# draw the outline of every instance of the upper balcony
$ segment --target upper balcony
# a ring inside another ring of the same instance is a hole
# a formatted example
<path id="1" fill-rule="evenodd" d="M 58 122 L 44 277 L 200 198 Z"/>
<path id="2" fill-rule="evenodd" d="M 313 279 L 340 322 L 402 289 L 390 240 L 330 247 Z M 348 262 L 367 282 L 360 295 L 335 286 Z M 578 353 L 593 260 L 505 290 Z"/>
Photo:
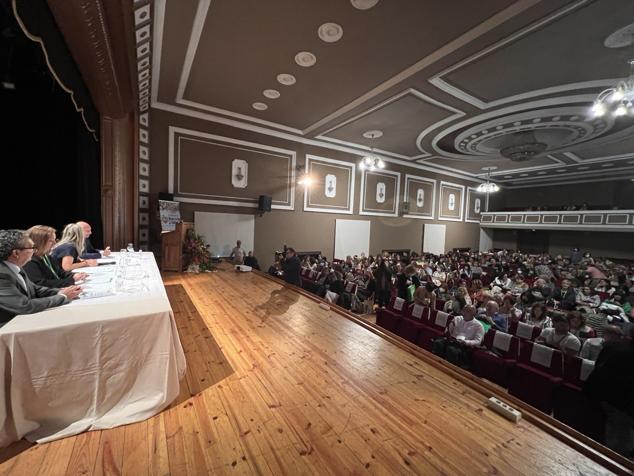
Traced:
<path id="1" fill-rule="evenodd" d="M 568 230 L 634 232 L 634 210 L 587 210 L 583 211 L 537 211 L 485 212 L 481 213 L 481 227 L 488 228 L 535 229 Z"/>

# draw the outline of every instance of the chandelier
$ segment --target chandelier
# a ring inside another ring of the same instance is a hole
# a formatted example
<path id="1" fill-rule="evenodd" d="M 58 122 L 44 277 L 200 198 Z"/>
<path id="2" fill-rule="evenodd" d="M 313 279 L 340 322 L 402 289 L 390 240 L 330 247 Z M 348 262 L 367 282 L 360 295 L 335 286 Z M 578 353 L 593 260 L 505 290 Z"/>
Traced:
<path id="1" fill-rule="evenodd" d="M 384 169 L 385 165 L 384 161 L 374 152 L 374 147 L 371 147 L 370 155 L 363 157 L 359 164 L 359 168 L 363 170 L 367 169 L 371 171 L 374 171 L 378 169 Z M 373 140 L 383 135 L 382 131 L 375 130 L 365 132 L 363 135 L 365 137 Z"/>
<path id="2" fill-rule="evenodd" d="M 362 170 L 369 169 L 367 170 L 373 171 L 385 168 L 385 163 L 381 158 L 376 155 L 372 154 L 363 158 L 358 167 Z"/>
<path id="3" fill-rule="evenodd" d="M 500 154 L 504 157 L 510 159 L 511 161 L 518 162 L 529 160 L 546 150 L 547 144 L 537 141 L 534 132 L 530 130 L 520 131 L 512 134 L 504 147 L 500 149 Z"/>
<path id="4" fill-rule="evenodd" d="M 634 115 L 634 111 L 632 108 L 632 103 L 634 100 L 634 60 L 629 60 L 630 69 L 630 73 L 626 80 L 618 82 L 615 86 L 604 90 L 600 93 L 595 100 L 591 110 L 595 117 L 600 117 L 609 112 L 615 117 L 627 115 L 628 113 Z"/>
<path id="5" fill-rule="evenodd" d="M 489 167 L 483 167 L 482 170 L 487 171 L 487 179 L 486 183 L 482 183 L 477 187 L 477 191 L 481 193 L 486 193 L 486 194 L 498 192 L 501 188 L 496 184 L 490 181 L 490 177 L 491 171 L 498 168 L 494 166 Z"/>

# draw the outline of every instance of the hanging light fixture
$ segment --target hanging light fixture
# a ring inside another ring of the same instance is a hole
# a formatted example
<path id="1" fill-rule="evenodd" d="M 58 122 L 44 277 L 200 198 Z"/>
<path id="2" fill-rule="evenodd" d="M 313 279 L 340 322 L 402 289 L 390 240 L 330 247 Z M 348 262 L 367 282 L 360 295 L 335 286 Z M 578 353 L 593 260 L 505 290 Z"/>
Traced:
<path id="1" fill-rule="evenodd" d="M 375 152 L 373 145 L 370 150 L 370 154 L 363 157 L 359 164 L 359 168 L 363 170 L 367 169 L 371 171 L 374 171 L 378 169 L 385 169 L 385 163 Z M 375 131 L 369 131 L 363 134 L 366 138 L 374 139 L 378 137 L 382 136 L 382 132 L 377 130 Z"/>
<path id="2" fill-rule="evenodd" d="M 615 117 L 629 115 L 634 115 L 633 105 L 634 99 L 634 60 L 629 60 L 630 70 L 629 76 L 623 81 L 618 82 L 615 86 L 604 90 L 598 95 L 593 104 L 591 111 L 595 117 L 601 117 L 610 112 Z"/>
<path id="3" fill-rule="evenodd" d="M 485 167 L 481 169 L 487 172 L 487 179 L 486 183 L 482 183 L 477 187 L 477 191 L 481 193 L 486 193 L 486 194 L 498 192 L 501 189 L 498 185 L 490 181 L 490 177 L 491 171 L 498 168 L 494 166 L 489 167 Z"/>

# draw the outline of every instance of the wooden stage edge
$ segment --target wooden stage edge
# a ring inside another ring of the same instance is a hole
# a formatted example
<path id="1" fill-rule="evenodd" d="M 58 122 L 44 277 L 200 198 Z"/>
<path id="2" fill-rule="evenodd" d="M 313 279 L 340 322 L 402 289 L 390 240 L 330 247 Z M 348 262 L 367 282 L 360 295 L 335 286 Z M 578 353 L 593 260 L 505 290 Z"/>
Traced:
<path id="1" fill-rule="evenodd" d="M 476 391 L 488 397 L 494 396 L 508 403 L 522 412 L 522 417 L 528 421 L 590 459 L 611 471 L 622 474 L 634 474 L 634 463 L 592 439 L 502 390 L 498 387 L 491 383 L 474 375 L 469 372 L 454 365 L 394 334 L 376 325 L 366 321 L 349 311 L 303 289 L 285 282 L 266 273 L 254 270 L 256 274 L 289 288 L 309 299 L 319 303 L 327 304 L 333 311 L 365 328 L 370 331 L 440 370 Z"/>

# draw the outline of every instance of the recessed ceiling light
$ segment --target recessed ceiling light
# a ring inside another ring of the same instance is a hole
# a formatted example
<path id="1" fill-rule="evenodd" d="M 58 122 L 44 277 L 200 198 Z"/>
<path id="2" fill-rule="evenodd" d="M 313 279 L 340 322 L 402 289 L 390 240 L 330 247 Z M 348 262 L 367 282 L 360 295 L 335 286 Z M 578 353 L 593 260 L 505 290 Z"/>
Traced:
<path id="1" fill-rule="evenodd" d="M 566 169 L 558 169 L 555 171 L 561 173 L 566 172 Z"/>
<path id="2" fill-rule="evenodd" d="M 296 79 L 293 75 L 285 73 L 283 73 L 277 75 L 277 81 L 281 84 L 287 86 L 293 85 L 296 83 Z"/>
<path id="3" fill-rule="evenodd" d="M 280 92 L 276 90 L 272 89 L 267 89 L 263 91 L 263 95 L 268 98 L 271 99 L 276 99 L 280 97 Z"/>
<path id="4" fill-rule="evenodd" d="M 542 119 L 540 118 L 536 118 L 532 120 L 533 123 L 537 123 L 541 122 Z"/>
<path id="5" fill-rule="evenodd" d="M 351 0 L 351 4 L 356 8 L 360 10 L 367 10 L 373 7 L 377 4 L 379 0 Z"/>
<path id="6" fill-rule="evenodd" d="M 575 115 L 573 116 L 572 116 L 568 119 L 571 121 L 575 121 L 579 120 L 579 116 Z"/>
<path id="7" fill-rule="evenodd" d="M 300 66 L 305 67 L 309 67 L 313 66 L 316 62 L 316 56 L 312 53 L 306 51 L 302 51 L 297 53 L 295 57 L 295 62 Z"/>
<path id="8" fill-rule="evenodd" d="M 504 178 L 506 179 L 510 179 L 514 176 L 510 175 L 505 175 Z"/>
<path id="9" fill-rule="evenodd" d="M 582 167 L 578 167 L 578 170 L 587 170 L 591 167 L 584 166 Z"/>
<path id="10" fill-rule="evenodd" d="M 335 23 L 329 22 L 321 25 L 318 30 L 318 34 L 319 38 L 325 42 L 329 43 L 333 43 L 338 41 L 342 38 L 343 34 L 343 30 L 341 26 Z"/>
<path id="11" fill-rule="evenodd" d="M 524 173 L 522 174 L 520 174 L 519 177 L 526 177 L 530 174 Z"/>
<path id="12" fill-rule="evenodd" d="M 548 173 L 545 171 L 540 171 L 536 173 L 539 175 L 544 175 Z"/>
<path id="13" fill-rule="evenodd" d="M 601 164 L 600 167 L 610 167 L 614 165 L 613 163 L 604 163 L 606 164 Z"/>
<path id="14" fill-rule="evenodd" d="M 379 130 L 371 130 L 364 132 L 363 135 L 364 138 L 378 138 L 383 136 L 383 131 Z"/>
<path id="15" fill-rule="evenodd" d="M 513 123 L 513 126 L 519 126 L 523 123 L 521 121 L 517 121 Z"/>
<path id="16" fill-rule="evenodd" d="M 560 121 L 561 117 L 560 119 L 560 116 L 556 116 L 552 118 L 552 122 L 553 121 L 555 122 Z"/>
<path id="17" fill-rule="evenodd" d="M 252 107 L 257 110 L 262 111 L 268 109 L 268 105 L 264 103 L 260 102 L 256 102 L 252 104 Z"/>

